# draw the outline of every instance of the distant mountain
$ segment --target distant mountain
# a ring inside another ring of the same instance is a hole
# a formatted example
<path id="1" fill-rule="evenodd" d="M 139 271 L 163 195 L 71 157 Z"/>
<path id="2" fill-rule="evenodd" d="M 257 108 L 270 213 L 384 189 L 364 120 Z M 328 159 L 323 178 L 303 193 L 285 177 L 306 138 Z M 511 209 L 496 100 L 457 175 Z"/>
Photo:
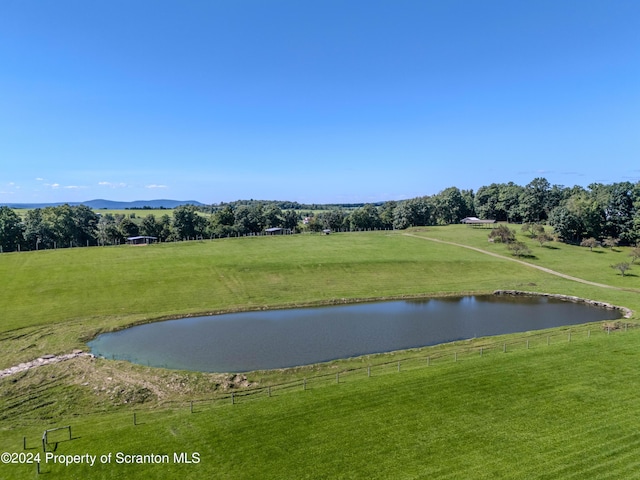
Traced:
<path id="1" fill-rule="evenodd" d="M 140 209 L 146 207 L 154 209 L 165 208 L 172 209 L 182 205 L 192 204 L 190 205 L 200 206 L 205 205 L 200 202 L 192 200 L 182 201 L 165 199 L 151 200 L 140 200 L 128 202 L 123 202 L 100 199 L 90 200 L 91 201 L 75 202 L 39 203 L 30 204 L 22 203 L 4 204 L 9 207 L 18 209 L 23 208 L 27 209 L 38 208 L 44 208 L 52 206 L 58 206 L 66 204 L 71 206 L 84 205 L 94 209 Z"/>

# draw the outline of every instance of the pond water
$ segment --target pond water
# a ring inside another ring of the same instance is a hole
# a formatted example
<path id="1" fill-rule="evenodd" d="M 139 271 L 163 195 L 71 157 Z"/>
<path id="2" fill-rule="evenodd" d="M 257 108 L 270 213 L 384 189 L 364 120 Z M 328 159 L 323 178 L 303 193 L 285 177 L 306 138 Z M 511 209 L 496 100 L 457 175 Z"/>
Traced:
<path id="1" fill-rule="evenodd" d="M 210 372 L 234 372 L 291 367 L 362 355 L 426 346 L 471 338 L 519 332 L 619 318 L 620 312 L 543 297 L 467 296 L 462 297 L 383 302 L 309 308 L 238 313 L 164 321 L 137 326 L 117 332 L 100 335 L 88 344 L 95 355 L 151 366 Z"/>

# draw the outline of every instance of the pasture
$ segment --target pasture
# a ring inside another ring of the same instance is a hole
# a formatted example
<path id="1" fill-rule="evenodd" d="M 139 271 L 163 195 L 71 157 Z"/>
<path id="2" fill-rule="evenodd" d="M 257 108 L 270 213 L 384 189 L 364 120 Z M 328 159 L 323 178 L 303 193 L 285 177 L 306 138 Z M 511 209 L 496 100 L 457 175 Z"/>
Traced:
<path id="1" fill-rule="evenodd" d="M 252 388 L 344 371 L 353 368 L 422 356 L 421 367 L 346 376 L 339 384 L 330 381 L 231 404 L 225 401 L 204 403 L 191 414 L 189 401 L 222 398 L 245 389 L 230 376 L 154 369 L 116 361 L 80 359 L 35 369 L 0 380 L 0 450 L 21 451 L 24 436 L 33 453 L 45 428 L 73 424 L 74 440 L 58 444 L 57 454 L 199 452 L 198 464 L 142 465 L 43 465 L 58 478 L 204 478 L 596 478 L 633 478 L 637 464 L 633 457 L 639 423 L 635 418 L 639 329 L 605 335 L 596 324 L 569 342 L 543 343 L 505 353 L 497 349 L 450 360 L 458 344 L 344 360 L 287 370 L 246 374 Z M 49 353 L 58 354 L 82 347 L 96 333 L 156 319 L 204 313 L 432 295 L 490 292 L 497 289 L 515 289 L 574 295 L 639 309 L 637 276 L 620 277 L 608 265 L 627 260 L 625 248 L 592 253 L 587 249 L 554 243 L 541 248 L 529 240 L 534 256 L 526 261 L 571 275 L 631 290 L 607 289 L 571 281 L 504 259 L 419 237 L 437 238 L 507 255 L 505 246 L 486 243 L 487 231 L 455 226 L 414 230 L 411 237 L 399 232 L 385 232 L 245 238 L 143 246 L 94 247 L 0 255 L 0 343 L 0 369 Z M 0 465 L 0 478 L 24 478 L 35 473 L 35 465 Z M 425 368 L 424 357 L 445 351 L 447 359 Z M 141 422 L 133 426 L 132 413 L 136 412 Z M 464 343 L 478 347 L 484 339 Z"/>

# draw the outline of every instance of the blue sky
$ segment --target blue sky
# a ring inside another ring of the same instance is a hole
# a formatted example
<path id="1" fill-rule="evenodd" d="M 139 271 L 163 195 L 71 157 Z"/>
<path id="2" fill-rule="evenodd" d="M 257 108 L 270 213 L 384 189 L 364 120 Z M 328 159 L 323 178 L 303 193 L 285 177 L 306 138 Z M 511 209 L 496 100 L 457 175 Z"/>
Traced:
<path id="1" fill-rule="evenodd" d="M 381 201 L 433 194 L 450 186 L 475 190 L 490 183 L 513 181 L 523 186 L 539 175 L 565 186 L 640 180 L 640 1 L 573 1 L 423 0 L 419 1 L 329 0 L 67 1 L 4 0 L 0 5 L 0 203 L 78 201 L 102 198 L 122 201 L 154 198 L 191 199 L 207 203 L 252 198 L 324 203 Z"/>

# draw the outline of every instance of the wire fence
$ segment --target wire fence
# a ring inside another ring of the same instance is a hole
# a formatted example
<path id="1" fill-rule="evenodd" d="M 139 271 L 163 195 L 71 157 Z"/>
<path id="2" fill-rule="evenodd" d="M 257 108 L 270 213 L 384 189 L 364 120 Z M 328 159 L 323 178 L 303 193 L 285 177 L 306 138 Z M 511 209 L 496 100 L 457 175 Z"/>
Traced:
<path id="1" fill-rule="evenodd" d="M 194 399 L 187 402 L 188 407 L 192 413 L 209 406 L 233 405 L 259 399 L 280 396 L 293 391 L 298 391 L 355 381 L 371 377 L 391 374 L 477 359 L 491 355 L 513 353 L 519 351 L 547 347 L 563 343 L 584 342 L 595 336 L 605 336 L 638 328 L 639 324 L 617 321 L 612 321 L 599 325 L 589 325 L 574 327 L 552 332 L 535 332 L 514 336 L 501 340 L 495 340 L 489 337 L 440 346 L 430 347 L 415 355 L 403 356 L 397 360 L 390 360 L 307 377 L 286 382 L 259 386 L 216 395 L 209 398 Z"/>
<path id="2" fill-rule="evenodd" d="M 621 334 L 630 330 L 640 327 L 637 323 L 612 320 L 599 325 L 591 324 L 569 327 L 559 330 L 512 334 L 505 338 L 486 337 L 423 348 L 414 354 L 398 354 L 399 358 L 350 368 L 345 368 L 334 371 L 278 383 L 267 384 L 224 392 L 216 393 L 209 397 L 164 402 L 160 407 L 149 410 L 142 409 L 132 412 L 132 424 L 137 425 L 148 421 L 148 414 L 172 410 L 188 409 L 192 413 L 198 413 L 211 408 L 224 407 L 267 399 L 273 397 L 283 397 L 290 393 L 362 381 L 372 377 L 377 377 L 422 369 L 454 364 L 460 362 L 478 361 L 484 357 L 502 355 L 535 349 L 539 350 L 561 344 L 588 342 L 592 338 Z M 89 415 L 111 414 L 116 413 L 112 410 L 100 408 L 69 417 L 85 417 Z M 22 422 L 25 427 L 30 422 L 24 417 Z M 34 420 L 38 424 L 42 424 L 42 419 Z"/>

